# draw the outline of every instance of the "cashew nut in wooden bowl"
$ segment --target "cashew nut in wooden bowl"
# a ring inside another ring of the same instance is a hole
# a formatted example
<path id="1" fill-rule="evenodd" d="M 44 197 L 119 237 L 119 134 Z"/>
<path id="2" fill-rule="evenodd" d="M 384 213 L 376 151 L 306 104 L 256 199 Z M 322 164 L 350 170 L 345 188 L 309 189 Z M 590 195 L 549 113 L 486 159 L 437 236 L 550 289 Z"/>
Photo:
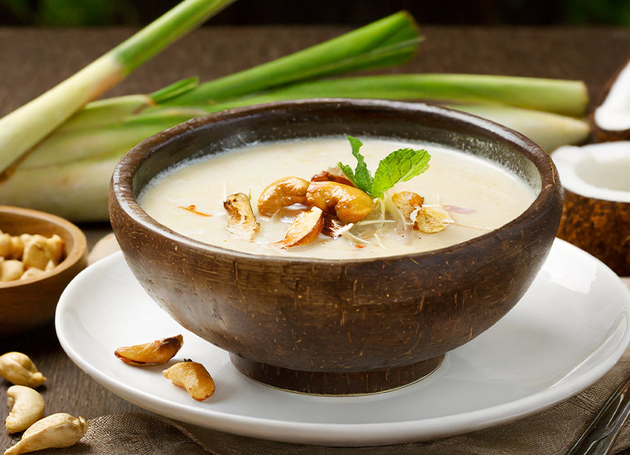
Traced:
<path id="1" fill-rule="evenodd" d="M 74 276 L 86 266 L 87 244 L 85 236 L 79 228 L 65 219 L 43 212 L 16 207 L 0 206 L 0 230 L 5 238 L 13 237 L 17 242 L 22 234 L 39 235 L 48 239 L 55 238 L 57 247 L 62 244 L 58 265 L 50 264 L 47 271 L 28 274 L 18 279 L 0 282 L 0 337 L 14 336 L 40 327 L 53 319 L 56 306 L 61 293 Z M 6 259 L 2 257 L 1 262 L 10 261 L 19 266 L 18 261 L 22 263 L 22 253 L 14 253 L 15 259 L 9 254 Z M 29 266 L 22 264 L 27 273 Z M 21 242 L 22 249 L 25 242 Z"/>

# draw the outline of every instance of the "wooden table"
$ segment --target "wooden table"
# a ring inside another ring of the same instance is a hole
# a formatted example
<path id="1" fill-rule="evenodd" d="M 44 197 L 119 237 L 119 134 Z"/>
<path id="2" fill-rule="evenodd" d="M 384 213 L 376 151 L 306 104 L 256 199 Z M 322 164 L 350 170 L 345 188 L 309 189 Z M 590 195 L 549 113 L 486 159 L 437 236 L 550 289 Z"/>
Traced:
<path id="1" fill-rule="evenodd" d="M 452 72 L 498 74 L 586 80 L 592 97 L 596 97 L 609 78 L 630 56 L 630 30 L 612 29 L 478 28 L 458 28 L 426 27 L 421 30 L 426 38 L 419 56 L 411 63 L 387 72 Z M 205 80 L 232 73 L 300 49 L 340 34 L 346 29 L 332 27 L 232 27 L 228 28 L 204 28 L 183 39 L 134 73 L 110 94 L 147 93 L 180 79 L 195 75 Z M 0 115 L 4 115 L 67 77 L 131 34 L 131 29 L 60 30 L 0 29 Z M 0 340 L 0 354 L 15 349 L 29 354 L 48 378 L 48 383 L 42 390 L 48 413 L 65 412 L 90 418 L 111 413 L 140 410 L 103 388 L 73 364 L 60 347 L 55 335 L 54 326 L 50 325 L 41 331 L 16 338 Z M 83 226 L 92 244 L 101 235 L 109 231 L 108 224 Z M 0 381 L 0 420 L 6 419 L 6 382 Z M 7 448 L 12 440 L 4 431 L 0 431 L 0 448 Z"/>

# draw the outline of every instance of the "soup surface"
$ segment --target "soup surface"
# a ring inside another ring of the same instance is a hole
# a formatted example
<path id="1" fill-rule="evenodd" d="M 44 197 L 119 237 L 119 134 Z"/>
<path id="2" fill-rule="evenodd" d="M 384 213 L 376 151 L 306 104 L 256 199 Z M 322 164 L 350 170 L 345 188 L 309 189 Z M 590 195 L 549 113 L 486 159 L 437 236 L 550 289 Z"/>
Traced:
<path id="1" fill-rule="evenodd" d="M 391 256 L 437 249 L 462 242 L 500 227 L 520 215 L 534 201 L 535 193 L 521 179 L 489 161 L 460 152 L 433 145 L 369 139 L 365 141 L 361 151 L 370 170 L 376 170 L 379 161 L 393 151 L 404 147 L 423 148 L 431 154 L 430 167 L 426 172 L 406 182 L 401 182 L 386 193 L 385 201 L 395 192 L 412 191 L 425 198 L 423 207 L 435 207 L 448 215 L 448 227 L 440 232 L 428 234 L 413 229 L 413 223 L 403 223 L 377 209 L 363 221 L 346 227 L 341 237 L 334 238 L 320 234 L 312 244 L 288 248 L 280 248 L 272 244 L 283 238 L 297 214 L 306 208 L 298 205 L 283 210 L 270 218 L 261 216 L 257 211 L 256 202 L 262 191 L 274 181 L 284 177 L 294 176 L 309 180 L 315 174 L 335 166 L 340 161 L 354 167 L 356 163 L 347 140 L 330 138 L 271 143 L 256 145 L 188 162 L 157 176 L 140 194 L 139 201 L 144 210 L 157 221 L 181 234 L 212 245 L 254 254 L 339 259 Z M 252 240 L 242 240 L 229 231 L 223 202 L 231 193 L 244 193 L 250 196 L 252 208 L 261 227 Z"/>

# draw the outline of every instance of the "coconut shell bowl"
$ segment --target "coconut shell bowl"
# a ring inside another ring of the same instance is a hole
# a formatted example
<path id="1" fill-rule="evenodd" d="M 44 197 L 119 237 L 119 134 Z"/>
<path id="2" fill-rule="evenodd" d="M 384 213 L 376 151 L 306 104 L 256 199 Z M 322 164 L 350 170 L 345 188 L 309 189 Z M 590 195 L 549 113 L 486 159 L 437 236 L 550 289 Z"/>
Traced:
<path id="1" fill-rule="evenodd" d="M 40 235 L 49 238 L 56 234 L 63 240 L 63 251 L 60 262 L 50 271 L 38 275 L 0 283 L 0 338 L 18 335 L 37 329 L 53 319 L 57 303 L 63 290 L 76 274 L 86 267 L 87 244 L 85 236 L 79 228 L 65 219 L 43 212 L 16 207 L 0 206 L 0 231 L 11 236 L 19 236 L 23 234 Z"/>
<path id="2" fill-rule="evenodd" d="M 477 337 L 504 316 L 523 296 L 545 260 L 557 230 L 562 210 L 562 191 L 555 168 L 547 155 L 534 143 L 515 132 L 480 118 L 429 105 L 369 100 L 310 100 L 263 105 L 227 111 L 187 122 L 145 140 L 126 155 L 115 170 L 110 191 L 110 219 L 125 258 L 136 278 L 157 304 L 188 330 L 229 352 L 234 366 L 247 376 L 274 387 L 306 393 L 340 395 L 379 393 L 413 383 L 438 368 L 446 353 Z M 538 195 L 522 215 L 498 229 L 455 246 L 428 252 L 380 258 L 337 260 L 258 256 L 212 246 L 178 234 L 148 216 L 136 201 L 141 190 L 159 173 L 187 159 L 210 155 L 245 144 L 323 136 L 340 136 L 344 134 L 434 143 L 483 157 L 517 173 Z"/>

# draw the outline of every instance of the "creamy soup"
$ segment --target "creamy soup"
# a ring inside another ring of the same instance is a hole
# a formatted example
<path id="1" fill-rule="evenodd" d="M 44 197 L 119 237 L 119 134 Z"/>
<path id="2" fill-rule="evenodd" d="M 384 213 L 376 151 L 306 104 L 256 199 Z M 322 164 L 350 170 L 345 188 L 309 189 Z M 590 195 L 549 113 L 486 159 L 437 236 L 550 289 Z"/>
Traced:
<path id="1" fill-rule="evenodd" d="M 385 140 L 365 140 L 361 151 L 370 170 L 376 170 L 379 161 L 393 151 L 404 147 L 423 148 L 431 155 L 429 170 L 406 182 L 401 182 L 386 193 L 382 203 L 377 199 L 374 212 L 359 222 L 345 225 L 339 231 L 344 234 L 336 238 L 320 234 L 311 244 L 282 249 L 273 243 L 282 239 L 298 214 L 309 208 L 301 205 L 290 206 L 271 217 L 260 216 L 256 202 L 268 184 L 284 177 L 294 176 L 309 180 L 315 174 L 335 166 L 340 161 L 354 167 L 356 163 L 347 140 L 341 138 L 304 140 L 256 145 L 188 162 L 155 177 L 139 197 L 140 204 L 150 216 L 178 233 L 212 245 L 254 254 L 339 259 L 387 256 L 419 252 L 441 248 L 462 242 L 496 229 L 517 217 L 531 204 L 535 197 L 533 190 L 518 177 L 489 161 L 460 152 L 428 144 L 414 144 Z M 404 222 L 398 215 L 381 209 L 391 206 L 391 194 L 402 191 L 413 191 L 424 198 L 423 207 L 436 209 L 447 216 L 448 227 L 437 233 L 427 234 L 413 228 L 413 222 Z M 241 239 L 228 230 L 224 201 L 231 193 L 244 193 L 250 197 L 252 209 L 261 227 L 251 240 Z"/>

